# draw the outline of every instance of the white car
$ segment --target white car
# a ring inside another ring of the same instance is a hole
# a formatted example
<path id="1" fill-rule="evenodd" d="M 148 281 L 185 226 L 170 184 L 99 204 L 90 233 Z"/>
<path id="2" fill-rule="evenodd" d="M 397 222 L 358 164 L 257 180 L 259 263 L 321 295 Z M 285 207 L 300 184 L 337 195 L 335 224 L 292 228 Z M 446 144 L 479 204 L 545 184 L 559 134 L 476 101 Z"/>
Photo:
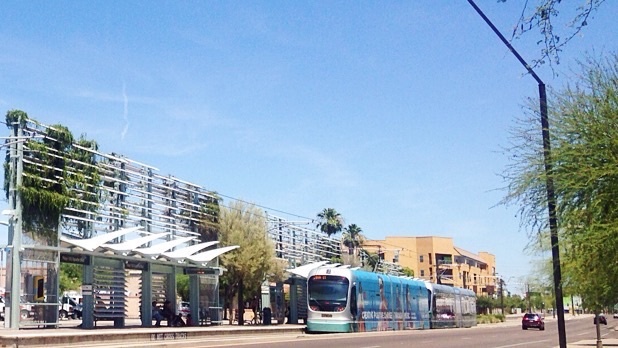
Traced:
<path id="1" fill-rule="evenodd" d="M 618 312 L 614 312 L 613 317 L 614 319 L 618 319 Z"/>

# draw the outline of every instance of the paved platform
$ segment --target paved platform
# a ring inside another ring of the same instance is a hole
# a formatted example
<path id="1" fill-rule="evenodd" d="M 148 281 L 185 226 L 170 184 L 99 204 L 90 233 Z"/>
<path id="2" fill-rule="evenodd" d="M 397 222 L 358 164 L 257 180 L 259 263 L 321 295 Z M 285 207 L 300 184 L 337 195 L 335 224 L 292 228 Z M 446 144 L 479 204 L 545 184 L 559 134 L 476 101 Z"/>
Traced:
<path id="1" fill-rule="evenodd" d="M 278 325 L 225 325 L 182 327 L 144 327 L 128 324 L 123 328 L 118 328 L 102 323 L 95 329 L 84 329 L 77 327 L 80 321 L 73 321 L 74 325 L 64 323 L 60 328 L 36 329 L 38 328 L 17 330 L 4 329 L 0 330 L 0 347 L 29 347 L 33 348 L 44 347 L 125 347 L 135 345 L 143 346 L 144 342 L 151 342 L 150 346 L 156 346 L 160 343 L 176 341 L 198 339 L 202 337 L 210 337 L 220 335 L 245 335 L 275 333 L 304 333 L 305 325 L 282 324 Z"/>

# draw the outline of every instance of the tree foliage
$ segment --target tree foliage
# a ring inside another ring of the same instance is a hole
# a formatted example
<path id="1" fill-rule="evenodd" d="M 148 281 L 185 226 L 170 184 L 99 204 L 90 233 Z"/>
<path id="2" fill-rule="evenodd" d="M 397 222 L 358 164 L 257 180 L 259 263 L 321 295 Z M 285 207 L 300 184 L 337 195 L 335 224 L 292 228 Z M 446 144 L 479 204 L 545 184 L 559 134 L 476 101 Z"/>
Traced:
<path id="1" fill-rule="evenodd" d="M 540 56 L 532 61 L 532 68 L 547 63 L 552 66 L 560 63 L 560 53 L 571 40 L 578 36 L 604 2 L 606 0 L 580 0 L 579 3 L 573 1 L 551 0 L 538 0 L 533 2 L 526 1 L 512 33 L 512 39 L 518 38 L 529 32 L 537 31 L 541 38 L 536 43 L 541 46 Z M 506 0 L 499 0 L 499 2 L 506 2 Z"/>
<path id="2" fill-rule="evenodd" d="M 9 110 L 5 117 L 7 126 L 12 129 L 18 125 L 25 136 L 43 135 L 42 140 L 32 137 L 24 141 L 23 170 L 22 184 L 17 189 L 22 201 L 24 231 L 36 241 L 49 245 L 55 245 L 61 215 L 66 207 L 71 207 L 83 212 L 76 215 L 84 217 L 98 208 L 99 197 L 97 188 L 100 182 L 94 154 L 82 148 L 97 150 L 96 142 L 88 140 L 83 137 L 76 141 L 67 127 L 59 124 L 48 127 L 43 131 L 28 129 L 28 123 L 38 124 L 34 120 L 30 120 L 25 112 L 18 110 Z M 5 162 L 5 178 L 4 187 L 8 198 L 10 181 L 9 155 L 8 150 Z M 74 219 L 81 233 L 86 227 L 82 220 Z M 13 134 L 19 136 L 23 134 Z"/>
<path id="3" fill-rule="evenodd" d="M 342 216 L 333 208 L 326 208 L 321 212 L 317 214 L 318 221 L 316 227 L 318 228 L 329 237 L 336 234 L 340 233 L 342 231 L 344 222 Z"/>
<path id="4" fill-rule="evenodd" d="M 179 296 L 185 301 L 189 301 L 190 292 L 189 289 L 189 275 L 181 274 L 177 274 L 176 277 L 176 289 L 178 296 Z"/>
<path id="5" fill-rule="evenodd" d="M 414 270 L 408 267 L 403 267 L 402 270 L 403 275 L 409 277 L 414 277 Z"/>
<path id="6" fill-rule="evenodd" d="M 355 254 L 355 250 L 360 247 L 363 243 L 365 239 L 362 233 L 362 229 L 358 225 L 354 224 L 350 224 L 344 229 L 343 238 L 343 245 L 347 247 L 350 255 Z"/>
<path id="7" fill-rule="evenodd" d="M 562 91 L 554 92 L 549 99 L 552 170 L 557 207 L 561 248 L 564 252 L 566 278 L 573 292 L 580 294 L 588 308 L 598 308 L 612 304 L 618 296 L 618 230 L 618 202 L 615 198 L 618 193 L 618 82 L 618 56 L 614 54 L 604 59 L 588 58 L 579 64 L 581 71 L 577 79 Z M 543 166 L 543 158 L 538 117 L 535 110 L 531 108 L 526 120 L 521 120 L 514 129 L 511 147 L 507 151 L 511 160 L 504 177 L 509 182 L 507 196 L 503 203 L 518 203 L 522 222 L 536 232 L 535 240 L 542 240 L 547 227 L 545 182 L 546 176 Z"/>
<path id="8" fill-rule="evenodd" d="M 59 286 L 60 294 L 66 291 L 73 290 L 79 290 L 82 283 L 82 274 L 83 266 L 79 264 L 62 263 L 60 264 L 59 281 Z"/>
<path id="9" fill-rule="evenodd" d="M 219 222 L 219 239 L 221 246 L 239 245 L 239 249 L 221 255 L 222 266 L 227 270 L 222 277 L 222 282 L 226 304 L 231 304 L 235 293 L 238 301 L 238 308 L 244 308 L 243 302 L 261 294 L 261 286 L 264 281 L 278 274 L 283 274 L 281 269 L 282 263 L 276 261 L 273 243 L 268 237 L 266 220 L 263 211 L 255 206 L 238 201 L 234 201 L 229 207 L 221 207 Z M 239 325 L 242 325 L 242 320 L 239 320 Z"/>
<path id="10" fill-rule="evenodd" d="M 220 207 L 221 199 L 214 191 L 211 196 L 208 197 L 206 202 L 201 208 L 201 212 L 203 213 L 201 221 L 199 228 L 199 232 L 201 236 L 201 240 L 205 242 L 210 241 L 214 241 L 218 240 L 219 226 Z"/>

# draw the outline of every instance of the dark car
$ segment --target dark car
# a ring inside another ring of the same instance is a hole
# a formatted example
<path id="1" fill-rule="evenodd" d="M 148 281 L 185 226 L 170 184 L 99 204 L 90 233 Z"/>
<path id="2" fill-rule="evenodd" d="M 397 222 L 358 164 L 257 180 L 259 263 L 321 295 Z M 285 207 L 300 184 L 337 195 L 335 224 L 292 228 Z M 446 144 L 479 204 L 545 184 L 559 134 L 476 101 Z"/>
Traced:
<path id="1" fill-rule="evenodd" d="M 607 325 L 607 321 L 606 317 L 602 314 L 599 314 L 598 316 L 599 320 L 598 320 L 600 324 L 602 324 Z M 596 326 L 597 323 L 597 316 L 595 316 L 593 321 Z"/>
<path id="2" fill-rule="evenodd" d="M 544 330 L 545 329 L 544 324 L 544 320 L 541 314 L 535 313 L 526 313 L 522 319 L 522 328 L 523 330 L 527 330 L 529 328 L 536 328 L 540 330 Z"/>

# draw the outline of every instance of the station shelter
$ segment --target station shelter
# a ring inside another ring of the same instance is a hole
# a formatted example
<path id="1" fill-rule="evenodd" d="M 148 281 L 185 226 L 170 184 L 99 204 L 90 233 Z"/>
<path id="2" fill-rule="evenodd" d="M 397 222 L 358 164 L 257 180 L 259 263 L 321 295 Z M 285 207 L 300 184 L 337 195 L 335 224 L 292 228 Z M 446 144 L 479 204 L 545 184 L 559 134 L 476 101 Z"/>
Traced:
<path id="1" fill-rule="evenodd" d="M 140 228 L 127 228 L 86 239 L 75 239 L 60 237 L 61 245 L 58 249 L 60 263 L 79 264 L 82 270 L 82 281 L 79 312 L 82 320 L 81 327 L 86 329 L 95 328 L 98 321 L 113 321 L 114 327 L 124 327 L 129 305 L 132 299 L 137 299 L 142 326 L 153 326 L 151 302 L 156 301 L 161 307 L 165 300 L 170 300 L 174 311 L 178 311 L 176 284 L 176 274 L 185 274 L 189 276 L 189 311 L 196 324 L 205 323 L 216 324 L 221 322 L 222 312 L 218 296 L 219 277 L 224 270 L 218 266 L 218 256 L 239 246 L 216 247 L 217 242 L 210 242 L 187 244 L 186 238 L 177 238 L 153 244 L 156 234 L 129 239 L 117 244 L 110 241 L 126 235 L 140 235 Z M 6 315 L 6 326 L 22 328 L 33 327 L 55 327 L 59 325 L 61 306 L 55 299 L 61 297 L 56 294 L 59 273 L 53 260 L 44 260 L 51 252 L 29 248 L 22 252 L 24 269 L 22 283 L 23 288 L 20 303 L 19 323 L 10 323 L 11 314 Z M 134 281 L 133 290 L 129 290 L 129 281 Z"/>
<path id="2" fill-rule="evenodd" d="M 84 138 L 76 139 L 61 125 L 47 126 L 29 118 L 23 111 L 13 110 L 7 113 L 7 126 L 10 132 L 3 145 L 6 149 L 5 179 L 8 207 L 0 213 L 9 220 L 0 222 L 8 226 L 8 243 L 3 248 L 6 255 L 6 288 L 3 296 L 5 327 L 16 329 L 31 327 L 58 327 L 60 316 L 65 314 L 63 298 L 59 291 L 60 266 L 64 263 L 80 264 L 77 277 L 82 279 L 82 328 L 92 328 L 101 320 L 113 320 L 116 327 L 123 327 L 128 304 L 137 298 L 143 326 L 151 326 L 151 302 L 169 299 L 176 308 L 176 274 L 189 274 L 190 312 L 195 323 L 202 323 L 201 318 L 217 318 L 219 276 L 223 270 L 219 267 L 218 256 L 238 246 L 217 247 L 217 235 L 202 227 L 204 222 L 215 218 L 220 199 L 214 192 L 171 175 L 161 175 L 156 168 L 115 153 L 101 153 L 96 142 Z M 130 292 L 127 285 L 128 281 L 138 281 L 138 286 Z"/>

